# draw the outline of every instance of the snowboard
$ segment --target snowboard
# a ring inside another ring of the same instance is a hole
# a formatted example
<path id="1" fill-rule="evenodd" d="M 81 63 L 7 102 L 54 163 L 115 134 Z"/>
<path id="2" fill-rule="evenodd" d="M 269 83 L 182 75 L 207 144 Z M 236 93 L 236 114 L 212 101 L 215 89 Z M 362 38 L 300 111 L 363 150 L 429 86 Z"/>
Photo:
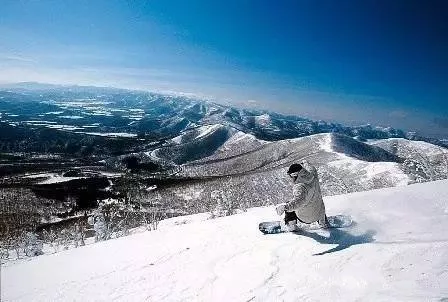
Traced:
<path id="1" fill-rule="evenodd" d="M 288 229 L 283 222 L 277 221 L 272 221 L 268 222 L 261 222 L 259 225 L 259 229 L 262 233 L 267 234 L 272 234 L 288 232 L 294 232 L 302 230 L 317 230 L 322 228 L 316 223 L 310 224 L 298 223 L 296 229 L 292 230 Z M 330 227 L 328 228 L 346 228 L 352 225 L 353 223 L 351 216 L 345 215 L 337 215 L 333 216 L 327 216 Z"/>

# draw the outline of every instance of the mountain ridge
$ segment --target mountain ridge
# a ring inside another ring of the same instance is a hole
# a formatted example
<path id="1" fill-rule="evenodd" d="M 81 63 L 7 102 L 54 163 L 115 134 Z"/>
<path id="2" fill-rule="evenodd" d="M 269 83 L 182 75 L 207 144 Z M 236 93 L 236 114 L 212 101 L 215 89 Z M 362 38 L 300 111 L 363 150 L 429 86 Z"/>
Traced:
<path id="1" fill-rule="evenodd" d="M 26 89 L 28 93 L 38 92 L 48 93 L 53 97 L 58 98 L 58 93 L 65 98 L 70 95 L 77 96 L 101 97 L 113 102 L 119 107 L 119 104 L 141 108 L 145 110 L 146 117 L 135 121 L 128 130 L 136 132 L 150 130 L 144 122 L 161 127 L 156 115 L 166 115 L 170 118 L 176 116 L 185 118 L 192 124 L 207 124 L 224 123 L 234 127 L 243 132 L 252 134 L 263 140 L 279 140 L 304 136 L 317 133 L 336 132 L 348 135 L 362 141 L 370 139 L 379 139 L 399 137 L 415 140 L 422 140 L 448 148 L 446 141 L 442 139 L 437 139 L 420 136 L 413 131 L 407 132 L 389 127 L 377 127 L 371 125 L 347 126 L 337 123 L 332 123 L 304 118 L 299 116 L 286 115 L 259 109 L 240 109 L 216 103 L 212 100 L 190 96 L 181 95 L 167 95 L 142 91 L 103 87 L 85 86 L 76 86 L 40 85 L 36 84 L 39 89 Z M 12 92 L 20 93 L 24 91 L 11 85 Z M 114 97 L 123 95 L 123 100 L 118 100 Z M 166 134 L 176 134 L 169 130 Z M 4 100 L 8 95 L 0 96 Z M 145 102 L 153 107 L 145 106 Z M 22 86 L 28 87 L 24 83 Z"/>

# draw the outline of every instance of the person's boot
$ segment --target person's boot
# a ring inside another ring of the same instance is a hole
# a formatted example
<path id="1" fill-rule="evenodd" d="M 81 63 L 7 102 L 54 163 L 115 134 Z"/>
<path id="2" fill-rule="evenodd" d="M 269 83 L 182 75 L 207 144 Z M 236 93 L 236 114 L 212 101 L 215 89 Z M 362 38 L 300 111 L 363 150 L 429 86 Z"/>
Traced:
<path id="1" fill-rule="evenodd" d="M 319 220 L 318 222 L 319 226 L 323 229 L 327 229 L 331 227 L 330 226 L 327 216 L 325 215 L 324 219 Z"/>
<path id="2" fill-rule="evenodd" d="M 287 224 L 287 228 L 290 230 L 288 231 L 294 231 L 298 230 L 297 220 L 291 220 L 293 221 L 289 221 Z"/>
<path id="3" fill-rule="evenodd" d="M 283 228 L 287 231 L 294 231 L 298 229 L 297 222 L 297 216 L 295 212 L 285 212 L 284 223 L 283 225 L 282 223 L 282 228 Z"/>
<path id="4" fill-rule="evenodd" d="M 287 222 L 286 223 L 283 219 L 280 223 L 282 231 L 289 232 L 297 231 L 299 228 L 296 220 L 292 220 Z"/>

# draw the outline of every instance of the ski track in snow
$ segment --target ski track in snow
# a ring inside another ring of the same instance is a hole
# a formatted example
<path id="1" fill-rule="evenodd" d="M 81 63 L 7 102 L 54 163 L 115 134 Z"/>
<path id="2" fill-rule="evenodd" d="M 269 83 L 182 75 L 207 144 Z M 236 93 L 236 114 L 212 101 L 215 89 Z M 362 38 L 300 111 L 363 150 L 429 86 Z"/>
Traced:
<path id="1" fill-rule="evenodd" d="M 436 182 L 328 197 L 325 201 L 329 215 L 350 214 L 356 223 L 352 228 L 309 231 L 301 234 L 289 233 L 262 236 L 257 227 L 259 222 L 278 219 L 272 207 L 255 208 L 241 214 L 210 220 L 203 214 L 169 219 L 162 222 L 157 231 L 147 232 L 35 258 L 28 261 L 7 265 L 2 268 L 1 301 L 60 301 L 64 300 L 111 301 L 325 301 L 438 301 L 448 296 L 448 216 L 445 210 L 448 205 L 448 180 Z M 179 225 L 180 219 L 188 223 Z"/>

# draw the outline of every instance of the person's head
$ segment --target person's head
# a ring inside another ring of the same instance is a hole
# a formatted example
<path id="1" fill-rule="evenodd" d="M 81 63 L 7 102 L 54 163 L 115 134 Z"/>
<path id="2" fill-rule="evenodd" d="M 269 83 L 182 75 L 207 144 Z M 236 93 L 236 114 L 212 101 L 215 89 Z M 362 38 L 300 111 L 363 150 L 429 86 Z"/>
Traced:
<path id="1" fill-rule="evenodd" d="M 303 169 L 302 165 L 298 164 L 292 164 L 289 168 L 287 174 L 294 180 L 296 180 L 300 171 Z"/>

